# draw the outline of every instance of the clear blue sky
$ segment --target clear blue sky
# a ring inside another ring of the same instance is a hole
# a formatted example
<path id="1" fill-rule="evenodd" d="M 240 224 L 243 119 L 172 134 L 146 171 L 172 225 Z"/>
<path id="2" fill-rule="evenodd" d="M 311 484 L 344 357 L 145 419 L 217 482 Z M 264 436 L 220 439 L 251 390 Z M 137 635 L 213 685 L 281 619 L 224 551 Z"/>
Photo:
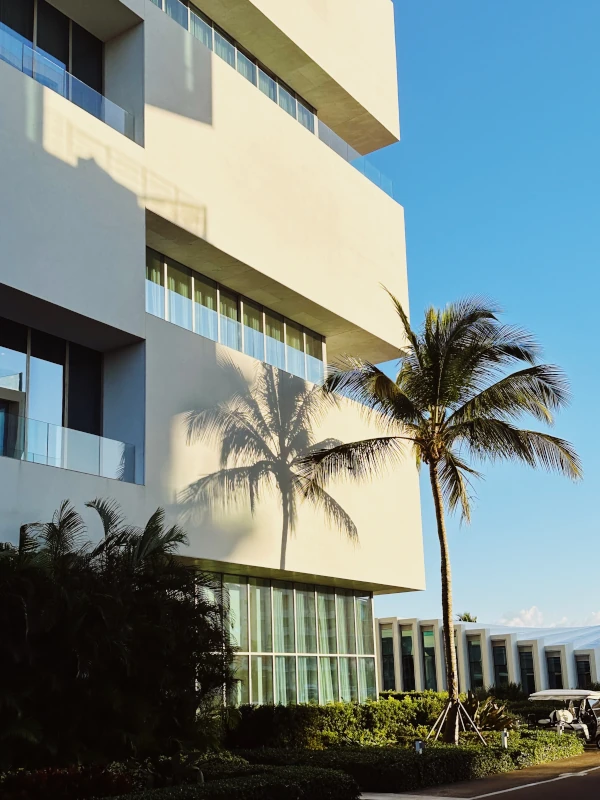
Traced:
<path id="1" fill-rule="evenodd" d="M 456 611 L 469 610 L 485 622 L 518 618 L 550 625 L 600 623 L 600 593 L 597 587 L 599 542 L 598 503 L 600 488 L 598 405 L 600 241 L 600 1 L 585 0 L 395 0 L 402 141 L 371 158 L 393 180 L 405 212 L 412 319 L 418 321 L 426 304 L 440 305 L 467 294 L 487 294 L 503 306 L 508 321 L 524 325 L 539 336 L 547 361 L 561 365 L 571 378 L 573 405 L 558 417 L 554 432 L 574 442 L 583 460 L 585 477 L 583 484 L 513 466 L 485 467 L 486 481 L 478 485 L 472 524 L 466 528 L 453 519 L 450 529 Z M 422 508 L 428 590 L 378 599 L 376 608 L 378 615 L 440 617 L 439 554 L 427 483 L 422 482 Z"/>

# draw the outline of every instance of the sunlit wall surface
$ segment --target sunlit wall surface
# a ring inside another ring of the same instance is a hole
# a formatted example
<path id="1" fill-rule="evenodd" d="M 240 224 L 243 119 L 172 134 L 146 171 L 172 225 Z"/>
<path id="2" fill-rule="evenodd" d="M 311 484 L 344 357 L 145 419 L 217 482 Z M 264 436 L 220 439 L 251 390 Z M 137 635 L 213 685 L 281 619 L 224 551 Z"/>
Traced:
<path id="1" fill-rule="evenodd" d="M 260 704 L 323 703 L 339 701 L 363 701 L 377 697 L 372 604 L 372 597 L 368 594 L 307 584 L 226 575 L 222 577 L 226 596 L 229 600 L 229 617 L 232 642 L 240 650 L 235 657 L 235 674 L 239 681 L 230 700 L 235 705 L 250 703 Z"/>

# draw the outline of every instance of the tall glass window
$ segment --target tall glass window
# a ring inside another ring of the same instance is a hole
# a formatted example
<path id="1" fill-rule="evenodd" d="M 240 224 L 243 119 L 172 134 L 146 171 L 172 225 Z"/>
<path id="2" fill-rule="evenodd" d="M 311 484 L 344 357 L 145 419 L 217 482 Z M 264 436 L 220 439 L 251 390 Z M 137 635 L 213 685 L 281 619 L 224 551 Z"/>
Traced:
<path id="1" fill-rule="evenodd" d="M 296 99 L 292 93 L 285 88 L 279 83 L 279 104 L 288 114 L 297 119 L 297 108 Z"/>
<path id="2" fill-rule="evenodd" d="M 272 652 L 271 592 L 269 581 L 256 578 L 250 578 L 250 612 L 251 646 L 252 652 Z"/>
<path id="3" fill-rule="evenodd" d="M 577 680 L 577 688 L 582 689 L 590 689 L 592 683 L 590 661 L 589 656 L 576 656 Z"/>
<path id="4" fill-rule="evenodd" d="M 162 256 L 154 251 L 148 248 L 146 252 L 146 311 L 151 314 L 164 319 L 165 315 L 164 265 Z"/>
<path id="5" fill-rule="evenodd" d="M 298 116 L 298 121 L 312 133 L 314 133 L 315 129 L 314 113 L 306 107 L 298 100 L 297 106 Z"/>
<path id="6" fill-rule="evenodd" d="M 214 52 L 231 66 L 235 68 L 236 58 L 236 49 L 232 42 L 227 39 L 219 32 L 215 30 L 214 33 Z"/>
<path id="7" fill-rule="evenodd" d="M 317 612 L 319 635 L 319 653 L 336 654 L 337 652 L 336 615 L 335 598 L 334 590 L 318 589 L 317 596 Z"/>
<path id="8" fill-rule="evenodd" d="M 188 7 L 178 0 L 164 0 L 166 13 L 180 25 L 187 30 L 188 28 Z"/>
<path id="9" fill-rule="evenodd" d="M 297 630 L 297 646 L 298 652 L 305 653 L 317 653 L 316 630 L 315 595 L 314 587 L 297 583 L 296 588 L 296 608 Z"/>
<path id="10" fill-rule="evenodd" d="M 356 653 L 355 615 L 354 612 L 354 597 L 352 591 L 341 590 L 336 594 L 338 629 L 339 652 L 345 654 Z"/>
<path id="11" fill-rule="evenodd" d="M 287 371 L 302 378 L 306 377 L 303 337 L 303 332 L 301 327 L 290 321 L 286 320 L 286 343 Z"/>
<path id="12" fill-rule="evenodd" d="M 393 632 L 393 626 L 390 624 L 380 626 L 380 632 L 381 642 L 380 640 L 382 665 L 383 691 L 396 690 L 395 679 L 395 666 L 394 655 Z"/>
<path id="13" fill-rule="evenodd" d="M 287 656 L 275 656 L 275 687 L 276 685 L 275 700 L 276 704 L 295 704 L 297 700 L 296 675 L 296 658 Z"/>
<path id="14" fill-rule="evenodd" d="M 358 700 L 358 690 L 357 675 L 356 658 L 349 658 L 345 657 L 339 659 L 339 663 L 340 677 L 339 681 L 340 687 L 340 698 L 342 702 L 354 702 Z"/>
<path id="15" fill-rule="evenodd" d="M 257 84 L 257 69 L 256 64 L 238 49 L 237 56 L 237 71 L 250 82 L 255 85 Z"/>
<path id="16" fill-rule="evenodd" d="M 358 673 L 359 701 L 364 702 L 368 700 L 377 700 L 375 665 L 375 658 L 358 658 Z"/>
<path id="17" fill-rule="evenodd" d="M 194 279 L 194 311 L 195 315 L 194 324 L 194 330 L 201 335 L 216 342 L 218 338 L 217 294 L 216 284 L 208 279 L 195 274 Z"/>
<path id="18" fill-rule="evenodd" d="M 188 269 L 172 262 L 167 261 L 167 292 L 169 321 L 181 327 L 191 330 L 192 326 L 191 274 Z"/>
<path id="19" fill-rule="evenodd" d="M 309 656 L 311 657 L 299 656 L 298 659 L 298 701 L 301 703 L 319 703 L 318 682 L 317 657 Z"/>
<path id="20" fill-rule="evenodd" d="M 266 330 L 266 359 L 267 363 L 279 368 L 285 369 L 285 354 L 283 318 L 277 316 L 269 312 L 265 312 Z"/>
<path id="21" fill-rule="evenodd" d="M 251 702 L 255 704 L 268 705 L 273 703 L 273 661 L 272 656 L 265 656 L 257 655 L 251 657 L 252 696 Z"/>
<path id="22" fill-rule="evenodd" d="M 26 327 L 0 317 L 0 388 L 22 393 L 26 393 L 27 363 L 27 341 L 28 333 Z M 24 407 L 16 409 L 17 414 L 25 415 L 24 400 L 24 395 L 20 404 Z"/>
<path id="23" fill-rule="evenodd" d="M 371 597 L 356 594 L 356 614 L 357 628 L 358 654 L 370 655 L 374 655 L 374 644 L 373 625 L 372 602 Z"/>
<path id="24" fill-rule="evenodd" d="M 213 49 L 213 35 L 212 26 L 205 21 L 198 13 L 190 9 L 190 32 L 207 47 L 211 50 Z"/>
<path id="25" fill-rule="evenodd" d="M 481 641 L 480 637 L 470 637 L 467 642 L 468 648 L 469 666 L 471 686 L 472 690 L 483 688 L 483 669 L 482 664 Z"/>
<path id="26" fill-rule="evenodd" d="M 435 638 L 433 629 L 422 629 L 423 664 L 424 680 L 425 689 L 430 689 L 437 692 L 436 662 L 435 647 Z"/>
<path id="27" fill-rule="evenodd" d="M 321 337 L 315 334 L 309 333 L 307 330 L 305 334 L 306 344 L 306 351 L 307 379 L 313 383 L 320 384 L 324 381 L 323 345 Z"/>
<path id="28" fill-rule="evenodd" d="M 243 320 L 244 330 L 243 334 L 244 342 L 244 352 L 249 355 L 259 360 L 264 360 L 265 354 L 265 343 L 263 327 L 263 315 L 261 307 L 254 304 L 247 300 L 243 300 Z"/>
<path id="29" fill-rule="evenodd" d="M 521 676 L 521 683 L 523 691 L 529 694 L 536 692 L 535 683 L 535 675 L 532 649 L 523 649 L 519 648 L 519 657 Z"/>
<path id="30" fill-rule="evenodd" d="M 66 356 L 66 344 L 64 340 L 36 330 L 31 330 L 31 356 L 29 370 L 29 395 L 28 416 L 33 419 L 42 421 L 57 426 L 62 426 L 63 422 L 64 390 L 64 372 Z"/>
<path id="31" fill-rule="evenodd" d="M 239 319 L 239 305 L 237 295 L 220 288 L 220 343 L 237 350 L 241 350 L 241 335 Z"/>
<path id="32" fill-rule="evenodd" d="M 289 582 L 279 582 L 273 581 L 273 588 L 274 643 L 274 651 L 280 653 L 286 653 L 295 652 L 294 623 L 294 611 L 293 584 Z"/>
<path id="33" fill-rule="evenodd" d="M 320 657 L 320 664 L 321 690 L 321 703 L 337 702 L 339 698 L 338 677 L 338 661 L 336 658 Z"/>
<path id="34" fill-rule="evenodd" d="M 404 691 L 414 691 L 416 687 L 414 659 L 413 633 L 412 628 L 402 628 L 400 632 L 401 654 L 402 680 L 402 687 Z"/>
<path id="35" fill-rule="evenodd" d="M 236 680 L 231 693 L 229 701 L 231 705 L 238 706 L 250 703 L 249 688 L 249 671 L 248 656 L 235 655 L 233 663 L 233 673 Z"/>
<path id="36" fill-rule="evenodd" d="M 562 670 L 560 652 L 548 652 L 546 655 L 549 684 L 549 689 L 554 689 L 556 690 L 563 689 Z"/>
<path id="37" fill-rule="evenodd" d="M 506 646 L 504 642 L 493 642 L 492 645 L 493 660 L 494 666 L 494 685 L 497 687 L 504 687 L 508 686 L 509 680 L 507 660 Z"/>
<path id="38" fill-rule="evenodd" d="M 223 580 L 224 586 L 227 591 L 229 603 L 229 613 L 228 618 L 232 644 L 243 651 L 248 651 L 248 600 L 246 579 L 231 575 L 225 575 Z"/>
<path id="39" fill-rule="evenodd" d="M 258 70 L 258 88 L 273 101 L 277 103 L 277 82 L 260 68 Z"/>

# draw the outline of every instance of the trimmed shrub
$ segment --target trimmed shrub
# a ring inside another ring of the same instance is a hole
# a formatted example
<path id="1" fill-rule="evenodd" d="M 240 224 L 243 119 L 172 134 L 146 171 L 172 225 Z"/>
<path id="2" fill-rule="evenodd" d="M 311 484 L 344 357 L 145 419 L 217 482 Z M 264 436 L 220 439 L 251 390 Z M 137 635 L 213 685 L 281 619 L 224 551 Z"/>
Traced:
<path id="1" fill-rule="evenodd" d="M 123 772 L 113 770 L 109 767 L 74 767 L 65 768 L 50 768 L 33 771 L 20 770 L 0 776 L 0 794 L 3 800 L 76 800 L 94 797 L 109 797 L 133 791 L 137 785 L 133 777 Z"/>
<path id="2" fill-rule="evenodd" d="M 255 767 L 255 774 L 233 778 L 211 781 L 203 786 L 183 786 L 148 790 L 131 795 L 124 795 L 117 800 L 280 800 L 284 798 L 288 800 L 359 800 L 359 790 L 355 781 L 347 774 L 330 770 L 303 767 L 266 767 L 262 770 Z"/>
<path id="3" fill-rule="evenodd" d="M 411 750 L 391 747 L 345 748 L 322 751 L 299 750 L 289 751 L 279 749 L 243 751 L 242 755 L 255 764 L 287 764 L 300 766 L 328 768 L 345 772 L 356 780 L 362 791 L 383 792 L 405 792 L 442 784 L 474 779 L 580 754 L 583 750 L 583 741 L 572 735 L 560 735 L 545 731 L 537 731 L 521 736 L 511 733 L 508 751 L 499 746 L 501 733 L 485 734 L 489 742 L 488 747 L 473 744 L 469 734 L 464 736 L 462 745 L 456 746 L 437 744 L 428 745 L 421 756 Z"/>
<path id="4" fill-rule="evenodd" d="M 234 748 L 277 747 L 296 749 L 322 749 L 333 746 L 374 746 L 410 744 L 417 738 L 423 738 L 443 708 L 447 695 L 429 692 L 415 698 L 409 696 L 400 701 L 389 699 L 361 704 L 338 703 L 321 706 L 313 705 L 277 706 L 243 706 L 240 710 L 240 723 L 227 734 L 227 746 Z"/>

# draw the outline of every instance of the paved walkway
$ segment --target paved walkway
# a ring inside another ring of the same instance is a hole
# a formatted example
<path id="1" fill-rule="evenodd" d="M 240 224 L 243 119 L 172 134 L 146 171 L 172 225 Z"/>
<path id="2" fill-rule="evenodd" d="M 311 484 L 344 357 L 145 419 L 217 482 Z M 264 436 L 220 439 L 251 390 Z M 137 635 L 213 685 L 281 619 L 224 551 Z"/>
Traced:
<path id="1" fill-rule="evenodd" d="M 442 797 L 451 800 L 458 800 L 464 798 L 475 800 L 488 797 L 502 799 L 502 795 L 510 795 L 505 800 L 564 800 L 568 798 L 600 798 L 600 750 L 591 748 L 584 755 L 558 761 L 549 764 L 516 771 L 476 781 L 465 782 L 432 788 L 411 794 L 388 794 L 366 793 L 362 795 L 364 800 L 392 800 L 396 798 L 403 800 L 437 800 Z"/>

